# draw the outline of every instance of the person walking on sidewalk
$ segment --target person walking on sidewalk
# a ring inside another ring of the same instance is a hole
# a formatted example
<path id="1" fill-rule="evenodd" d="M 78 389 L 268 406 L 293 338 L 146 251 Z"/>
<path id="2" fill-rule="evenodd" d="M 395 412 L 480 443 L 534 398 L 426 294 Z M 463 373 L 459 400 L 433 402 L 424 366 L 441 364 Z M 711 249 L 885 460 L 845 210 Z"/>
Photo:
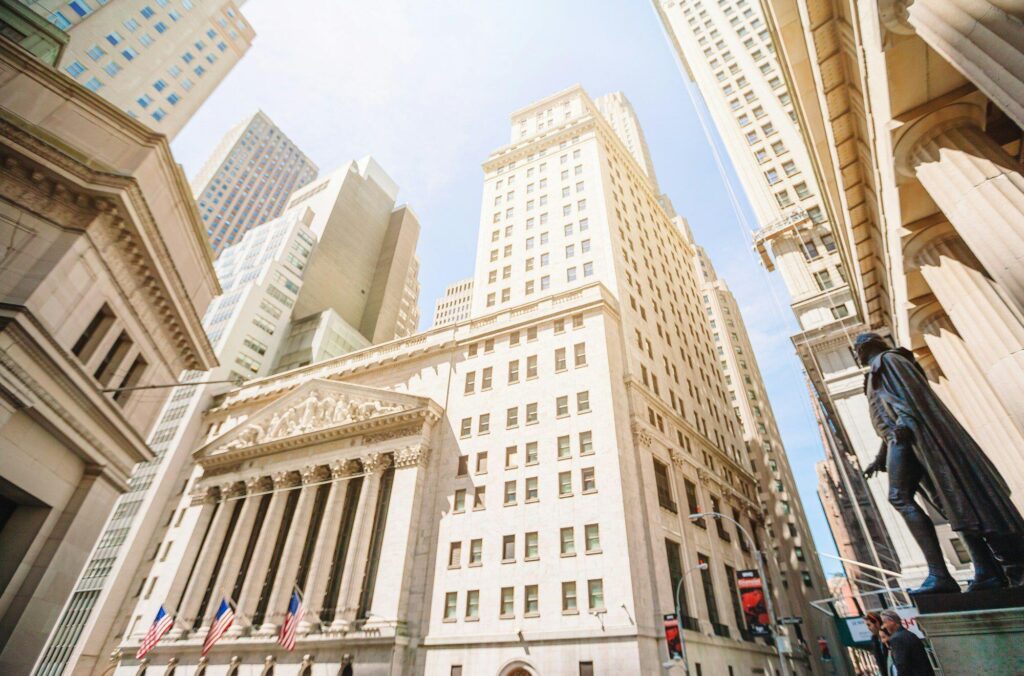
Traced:
<path id="1" fill-rule="evenodd" d="M 901 616 L 895 610 L 885 610 L 880 613 L 883 629 L 889 633 L 888 643 L 889 665 L 895 668 L 883 673 L 888 676 L 894 673 L 899 676 L 935 676 L 923 641 L 915 634 L 903 627 Z"/>

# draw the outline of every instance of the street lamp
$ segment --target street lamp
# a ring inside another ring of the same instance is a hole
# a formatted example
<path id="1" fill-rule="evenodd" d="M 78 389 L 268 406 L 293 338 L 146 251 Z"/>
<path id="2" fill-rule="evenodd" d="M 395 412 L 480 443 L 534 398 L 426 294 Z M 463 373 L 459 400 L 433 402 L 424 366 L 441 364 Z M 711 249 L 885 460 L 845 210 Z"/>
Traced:
<path id="1" fill-rule="evenodd" d="M 775 632 L 775 647 L 778 655 L 783 676 L 790 676 L 788 664 L 779 647 L 778 639 L 783 631 L 775 612 L 772 596 L 768 587 L 768 579 L 765 573 L 763 563 L 763 554 L 755 545 L 754 541 L 744 527 L 736 520 L 724 514 L 712 511 L 693 513 L 688 516 L 689 520 L 693 522 L 705 517 L 709 517 L 726 520 L 734 524 L 741 535 L 747 542 L 750 549 L 755 552 L 759 575 L 764 586 L 764 596 L 771 626 Z"/>
<path id="2" fill-rule="evenodd" d="M 682 652 L 682 666 L 684 670 L 684 674 L 689 674 L 688 661 L 686 650 L 685 638 L 683 632 L 680 596 L 683 583 L 687 575 L 696 570 L 708 570 L 708 565 L 705 561 L 698 564 L 688 569 L 680 576 L 675 592 L 675 604 L 676 618 L 680 641 L 680 645 Z M 664 663 L 662 666 L 669 670 L 678 664 L 671 660 Z"/>

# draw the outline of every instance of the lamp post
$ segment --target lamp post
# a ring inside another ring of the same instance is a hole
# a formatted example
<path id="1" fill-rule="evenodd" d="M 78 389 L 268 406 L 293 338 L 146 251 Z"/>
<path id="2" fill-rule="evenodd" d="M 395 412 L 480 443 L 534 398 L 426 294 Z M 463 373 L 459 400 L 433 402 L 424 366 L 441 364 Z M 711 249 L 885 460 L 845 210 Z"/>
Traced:
<path id="1" fill-rule="evenodd" d="M 768 579 L 765 573 L 763 562 L 763 554 L 755 545 L 754 541 L 744 527 L 736 520 L 724 514 L 717 512 L 699 512 L 690 514 L 688 518 L 692 521 L 707 517 L 727 520 L 735 525 L 738 531 L 747 542 L 749 547 L 755 554 L 759 575 L 764 586 L 766 606 L 770 623 L 775 633 L 775 646 L 780 662 L 781 671 L 784 676 L 790 676 L 788 664 L 779 647 L 778 638 L 783 630 L 777 619 L 771 593 L 768 587 Z"/>
<path id="2" fill-rule="evenodd" d="M 688 662 L 685 639 L 683 633 L 680 594 L 684 580 L 688 574 L 696 570 L 707 570 L 709 565 L 705 562 L 702 562 L 688 569 L 681 575 L 677 584 L 674 597 L 675 603 L 676 618 L 680 641 L 680 645 L 682 652 L 682 665 L 684 670 L 684 674 L 689 675 Z M 669 669 L 677 665 L 675 661 L 668 661 L 662 665 Z"/>

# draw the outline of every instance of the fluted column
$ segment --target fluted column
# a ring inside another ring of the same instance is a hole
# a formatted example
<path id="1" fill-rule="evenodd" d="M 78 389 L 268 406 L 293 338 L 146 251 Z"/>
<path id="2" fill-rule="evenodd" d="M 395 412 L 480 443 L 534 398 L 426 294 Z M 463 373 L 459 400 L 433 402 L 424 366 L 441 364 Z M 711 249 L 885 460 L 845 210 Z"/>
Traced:
<path id="1" fill-rule="evenodd" d="M 319 531 L 305 587 L 303 591 L 307 610 L 303 620 L 299 626 L 299 632 L 304 634 L 309 632 L 321 609 L 310 606 L 323 598 L 327 583 L 327 575 L 330 570 L 339 532 L 338 525 L 343 517 L 343 510 L 350 482 L 347 478 L 353 474 L 354 469 L 349 462 L 339 462 L 331 466 L 331 477 L 333 481 L 324 511 L 323 522 Z"/>
<path id="2" fill-rule="evenodd" d="M 984 450 L 1010 487 L 1014 502 L 1020 507 L 1024 506 L 1024 474 L 1019 469 L 1024 461 L 1024 440 L 1017 428 L 1008 422 L 1008 417 L 999 399 L 976 365 L 965 343 L 950 319 L 937 303 L 931 303 L 914 312 L 910 321 L 919 328 L 927 346 L 949 380 L 949 387 L 957 392 L 957 400 L 964 410 L 960 421 Z"/>
<path id="3" fill-rule="evenodd" d="M 184 621 L 179 623 L 183 636 L 191 630 L 191 623 L 197 614 L 211 576 L 230 521 L 233 504 L 227 499 L 241 493 L 241 484 L 226 484 L 220 487 L 219 497 L 220 503 L 211 523 L 207 537 L 198 556 L 191 580 L 188 583 L 178 614 Z"/>
<path id="4" fill-rule="evenodd" d="M 390 457 L 378 452 L 361 458 L 363 467 L 367 475 L 360 496 L 353 529 L 350 539 L 352 543 L 351 555 L 347 558 L 342 576 L 342 586 L 338 599 L 338 610 L 331 629 L 343 629 L 353 621 L 358 610 L 360 593 L 368 561 L 368 557 L 373 528 L 374 514 L 381 484 L 382 474 L 390 464 Z"/>
<path id="5" fill-rule="evenodd" d="M 988 380 L 1018 429 L 1024 431 L 1024 315 L 1001 294 L 963 240 L 949 227 L 933 226 L 916 235 L 907 244 L 907 258 L 918 265 L 922 275 L 965 343 L 977 365 Z"/>
<path id="6" fill-rule="evenodd" d="M 881 0 L 880 7 L 883 22 L 891 31 L 904 34 L 915 33 L 929 46 L 982 91 L 1001 109 L 1020 126 L 1024 127 L 1024 31 L 1019 20 L 1024 18 L 1024 5 L 1017 0 Z"/>
<path id="7" fill-rule="evenodd" d="M 917 178 L 960 236 L 1018 311 L 1024 310 L 1024 177 L 1021 165 L 983 132 L 979 126 L 982 110 L 970 104 L 957 103 L 938 110 L 913 123 L 896 144 L 895 152 L 898 170 L 904 175 Z"/>
<path id="8" fill-rule="evenodd" d="M 273 492 L 264 522 L 255 547 L 248 574 L 236 601 L 239 615 L 247 622 L 256 609 L 272 551 L 281 526 L 283 513 L 288 496 L 288 489 L 295 485 L 296 479 L 292 473 L 280 472 L 272 475 Z M 244 625 L 240 622 L 236 622 L 229 631 L 229 634 L 237 635 L 241 633 Z"/>
<path id="9" fill-rule="evenodd" d="M 930 384 L 942 401 L 960 421 L 965 421 L 967 417 L 962 404 L 958 399 L 955 391 L 952 387 L 949 380 L 944 373 L 929 348 L 925 347 L 914 350 L 914 355 L 929 381 Z"/>
<path id="10" fill-rule="evenodd" d="M 304 543 L 309 529 L 311 514 L 319 482 L 326 478 L 323 468 L 318 466 L 306 466 L 301 473 L 303 484 L 291 524 L 291 529 L 285 541 L 282 558 L 271 593 L 266 615 L 260 629 L 260 634 L 268 634 L 276 631 L 286 611 L 288 601 L 292 593 Z"/>

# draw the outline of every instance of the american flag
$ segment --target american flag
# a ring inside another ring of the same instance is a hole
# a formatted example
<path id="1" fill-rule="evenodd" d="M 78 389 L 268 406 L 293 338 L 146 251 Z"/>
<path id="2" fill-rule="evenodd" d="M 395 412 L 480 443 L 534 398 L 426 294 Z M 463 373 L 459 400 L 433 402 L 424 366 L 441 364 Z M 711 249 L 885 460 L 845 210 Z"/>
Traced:
<path id="1" fill-rule="evenodd" d="M 159 608 L 154 620 L 143 640 L 136 655 L 136 659 L 142 659 L 159 641 L 172 627 L 174 623 L 174 618 L 167 614 L 162 604 Z"/>
<path id="2" fill-rule="evenodd" d="M 234 620 L 235 614 L 227 599 L 222 599 L 220 606 L 203 644 L 201 655 L 205 656 L 217 641 L 228 629 Z"/>
<path id="3" fill-rule="evenodd" d="M 297 589 L 293 591 L 286 616 L 280 630 L 278 642 L 286 651 L 291 651 L 295 648 L 297 628 L 303 617 L 305 610 L 301 598 Z"/>

